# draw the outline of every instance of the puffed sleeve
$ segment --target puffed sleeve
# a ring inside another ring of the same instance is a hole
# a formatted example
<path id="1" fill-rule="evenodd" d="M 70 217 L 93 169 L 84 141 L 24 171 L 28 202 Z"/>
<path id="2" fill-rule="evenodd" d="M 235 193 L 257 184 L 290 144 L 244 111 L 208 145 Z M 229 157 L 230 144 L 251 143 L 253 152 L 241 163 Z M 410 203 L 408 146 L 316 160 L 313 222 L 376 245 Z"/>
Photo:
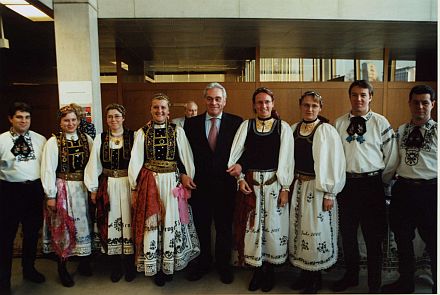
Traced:
<path id="1" fill-rule="evenodd" d="M 88 190 L 92 192 L 96 192 L 99 186 L 98 179 L 99 175 L 102 173 L 102 164 L 100 158 L 101 140 L 101 136 L 94 137 L 95 138 L 89 159 L 85 169 L 84 182 Z"/>
<path id="2" fill-rule="evenodd" d="M 242 155 L 244 151 L 244 145 L 246 140 L 248 127 L 248 120 L 246 120 L 241 123 L 234 137 L 233 143 L 232 143 L 230 155 L 228 163 L 228 167 L 229 167 L 237 163 Z"/>
<path id="3" fill-rule="evenodd" d="M 144 162 L 144 152 L 145 148 L 144 147 L 145 137 L 142 128 L 141 128 L 136 132 L 131 152 L 131 156 L 128 169 L 128 176 L 131 189 L 136 189 L 137 183 L 137 178 L 140 171 Z"/>
<path id="4" fill-rule="evenodd" d="M 281 121 L 280 149 L 279 152 L 278 167 L 276 175 L 278 180 L 282 187 L 288 188 L 291 184 L 293 180 L 294 174 L 294 143 L 293 134 L 291 129 L 289 125 L 285 121 Z"/>
<path id="5" fill-rule="evenodd" d="M 396 136 L 391 126 L 387 120 L 384 117 L 381 127 L 382 133 L 381 131 L 382 139 L 382 143 L 381 148 L 383 155 L 383 159 L 385 166 L 382 172 L 382 179 L 383 183 L 388 184 L 390 183 L 398 166 L 399 162 L 398 148 Z"/>
<path id="6" fill-rule="evenodd" d="M 186 171 L 186 175 L 187 175 L 192 178 L 194 177 L 195 171 L 193 156 L 193 154 L 188 140 L 182 127 L 178 126 L 176 126 L 176 140 L 178 148 L 179 154 L 180 159 L 184 166 Z"/>
<path id="7" fill-rule="evenodd" d="M 346 165 L 344 152 L 340 137 L 334 127 L 329 124 L 325 123 L 318 127 L 313 138 L 313 145 L 312 150 L 314 162 L 314 167 L 316 179 L 316 189 L 325 193 L 338 194 L 343 188 L 345 184 L 346 174 Z"/>
<path id="8" fill-rule="evenodd" d="M 56 183 L 56 171 L 58 164 L 58 154 L 59 154 L 56 136 L 52 136 L 46 143 L 43 150 L 41 166 L 41 179 L 44 191 L 47 197 L 52 199 L 56 197 L 57 192 Z"/>

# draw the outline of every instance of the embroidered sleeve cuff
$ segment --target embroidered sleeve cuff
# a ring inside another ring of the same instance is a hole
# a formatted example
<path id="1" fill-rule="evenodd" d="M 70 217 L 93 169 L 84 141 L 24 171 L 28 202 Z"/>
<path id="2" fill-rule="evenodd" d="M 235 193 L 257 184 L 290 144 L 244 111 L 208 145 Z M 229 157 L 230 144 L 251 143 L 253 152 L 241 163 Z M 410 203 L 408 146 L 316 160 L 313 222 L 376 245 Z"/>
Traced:
<path id="1" fill-rule="evenodd" d="M 290 192 L 290 186 L 288 185 L 282 185 L 281 191 L 285 191 Z"/>
<path id="2" fill-rule="evenodd" d="M 324 195 L 324 199 L 333 200 L 335 200 L 335 195 L 331 193 L 325 193 Z"/>
<path id="3" fill-rule="evenodd" d="M 242 172 L 240 175 L 235 177 L 237 181 L 238 184 L 240 181 L 245 179 L 245 176 Z"/>

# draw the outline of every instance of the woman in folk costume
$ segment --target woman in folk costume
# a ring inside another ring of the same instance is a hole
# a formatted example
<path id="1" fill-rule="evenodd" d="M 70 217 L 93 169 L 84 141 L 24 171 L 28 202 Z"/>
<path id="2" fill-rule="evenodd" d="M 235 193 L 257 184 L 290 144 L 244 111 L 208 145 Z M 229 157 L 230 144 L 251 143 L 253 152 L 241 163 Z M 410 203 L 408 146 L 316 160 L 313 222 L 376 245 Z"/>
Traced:
<path id="1" fill-rule="evenodd" d="M 110 104 L 105 109 L 108 130 L 102 133 L 95 138 L 89 161 L 86 167 L 84 183 L 91 193 L 91 202 L 96 204 L 98 229 L 103 253 L 109 255 L 112 263 L 111 282 L 118 282 L 124 274 L 125 267 L 125 281 L 131 281 L 135 278 L 136 272 L 134 266 L 134 248 L 131 227 L 131 192 L 128 177 L 128 166 L 134 139 L 134 131 L 124 128 L 123 124 L 125 120 L 126 112 L 124 106 L 117 104 Z"/>
<path id="2" fill-rule="evenodd" d="M 154 282 L 159 286 L 163 286 L 165 282 L 171 280 L 174 271 L 182 269 L 201 252 L 191 213 L 187 203 L 190 194 L 190 190 L 196 187 L 192 179 L 194 173 L 193 154 L 183 129 L 168 121 L 170 101 L 166 95 L 160 93 L 153 96 L 151 104 L 151 110 L 152 120 L 138 130 L 135 138 L 129 165 L 129 179 L 132 190 L 133 216 L 132 228 L 135 241 L 137 271 L 143 271 L 146 276 L 154 276 Z"/>
<path id="3" fill-rule="evenodd" d="M 279 119 L 273 109 L 274 105 L 274 96 L 271 90 L 263 87 L 255 91 L 252 98 L 256 118 L 244 121 L 239 128 L 234 139 L 228 165 L 230 174 L 236 176 L 238 170 L 245 172 L 238 177 L 239 188 L 241 193 L 237 197 L 237 204 L 234 221 L 235 238 L 239 256 L 239 262 L 256 267 L 248 289 L 254 291 L 260 288 L 266 292 L 270 291 L 275 283 L 274 265 L 283 264 L 287 258 L 288 229 L 289 223 L 288 194 L 293 178 L 293 139 L 290 127 L 287 123 Z"/>
<path id="4" fill-rule="evenodd" d="M 41 178 L 44 190 L 47 197 L 47 209 L 44 227 L 43 246 L 44 253 L 55 252 L 59 258 L 58 265 L 58 273 L 62 284 L 66 287 L 74 286 L 74 282 L 66 268 L 66 263 L 69 256 L 82 256 L 78 268 L 79 273 L 86 276 L 92 275 L 90 264 L 90 257 L 92 249 L 92 242 L 87 190 L 84 184 L 84 169 L 88 161 L 93 142 L 90 136 L 77 131 L 78 119 L 76 109 L 69 105 L 61 108 L 59 112 L 61 132 L 53 136 L 47 141 L 43 153 L 41 168 Z"/>
<path id="5" fill-rule="evenodd" d="M 329 268 L 336 263 L 338 255 L 337 241 L 338 233 L 338 214 L 336 196 L 342 189 L 345 183 L 345 158 L 343 148 L 338 133 L 332 125 L 328 124 L 328 120 L 318 115 L 322 109 L 323 99 L 317 92 L 307 91 L 301 97 L 299 102 L 302 120 L 292 126 L 296 149 L 292 152 L 295 156 L 295 178 L 290 213 L 289 258 L 291 263 L 302 270 L 298 279 L 293 283 L 292 288 L 296 290 L 301 290 L 305 293 L 317 293 L 321 286 L 321 275 L 320 270 Z"/>

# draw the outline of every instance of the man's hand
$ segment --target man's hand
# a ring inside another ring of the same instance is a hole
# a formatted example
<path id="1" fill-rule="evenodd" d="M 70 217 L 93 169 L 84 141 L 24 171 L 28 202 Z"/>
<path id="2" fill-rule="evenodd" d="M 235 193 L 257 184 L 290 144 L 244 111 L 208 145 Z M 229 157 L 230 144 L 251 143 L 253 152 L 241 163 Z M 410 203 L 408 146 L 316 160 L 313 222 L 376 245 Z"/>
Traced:
<path id="1" fill-rule="evenodd" d="M 184 187 L 188 189 L 192 190 L 197 188 L 196 184 L 193 182 L 192 178 L 185 174 L 181 174 L 181 182 Z"/>
<path id="2" fill-rule="evenodd" d="M 240 164 L 233 164 L 233 165 L 229 167 L 229 168 L 225 171 L 231 175 L 231 176 L 236 177 L 240 176 L 241 172 L 242 172 L 242 168 Z"/>
<path id="3" fill-rule="evenodd" d="M 246 195 L 248 195 L 252 193 L 252 189 L 251 189 L 246 181 L 247 180 L 241 179 L 243 180 L 240 180 L 239 184 L 239 188 L 242 193 Z"/>

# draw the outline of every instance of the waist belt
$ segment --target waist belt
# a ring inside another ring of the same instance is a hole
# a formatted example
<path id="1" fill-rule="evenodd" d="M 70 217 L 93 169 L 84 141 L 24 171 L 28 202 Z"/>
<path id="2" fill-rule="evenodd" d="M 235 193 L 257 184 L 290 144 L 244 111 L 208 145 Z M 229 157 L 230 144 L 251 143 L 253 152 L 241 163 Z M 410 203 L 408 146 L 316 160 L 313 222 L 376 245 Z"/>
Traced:
<path id="1" fill-rule="evenodd" d="M 128 170 L 126 169 L 121 170 L 115 169 L 116 170 L 107 169 L 103 169 L 102 175 L 103 174 L 108 177 L 118 178 L 121 177 L 127 177 L 128 175 Z"/>
<path id="2" fill-rule="evenodd" d="M 66 172 L 57 172 L 56 175 L 57 178 L 63 179 L 69 181 L 83 181 L 84 179 L 84 173 L 82 172 L 64 173 Z"/>
<path id="3" fill-rule="evenodd" d="M 382 170 L 377 170 L 377 171 L 361 173 L 353 173 L 347 172 L 346 175 L 347 178 L 364 178 L 371 177 L 375 176 L 380 175 L 381 171 Z"/>
<path id="4" fill-rule="evenodd" d="M 177 163 L 173 161 L 154 160 L 150 160 L 150 161 L 144 164 L 144 167 L 152 171 L 159 173 L 164 173 L 173 172 L 177 171 Z"/>
<path id="5" fill-rule="evenodd" d="M 409 184 L 418 185 L 424 185 L 437 184 L 437 178 L 431 179 L 425 180 L 427 179 L 414 179 L 404 178 L 399 176 L 398 179 L 398 181 Z"/>
<path id="6" fill-rule="evenodd" d="M 252 185 L 256 186 L 265 185 L 270 185 L 277 181 L 277 177 L 275 173 L 271 178 L 267 179 L 263 184 L 260 184 L 257 180 L 253 179 L 252 184 Z"/>
<path id="7" fill-rule="evenodd" d="M 308 181 L 314 180 L 316 176 L 314 175 L 308 175 L 299 173 L 295 173 L 294 178 L 299 180 L 303 182 Z"/>

